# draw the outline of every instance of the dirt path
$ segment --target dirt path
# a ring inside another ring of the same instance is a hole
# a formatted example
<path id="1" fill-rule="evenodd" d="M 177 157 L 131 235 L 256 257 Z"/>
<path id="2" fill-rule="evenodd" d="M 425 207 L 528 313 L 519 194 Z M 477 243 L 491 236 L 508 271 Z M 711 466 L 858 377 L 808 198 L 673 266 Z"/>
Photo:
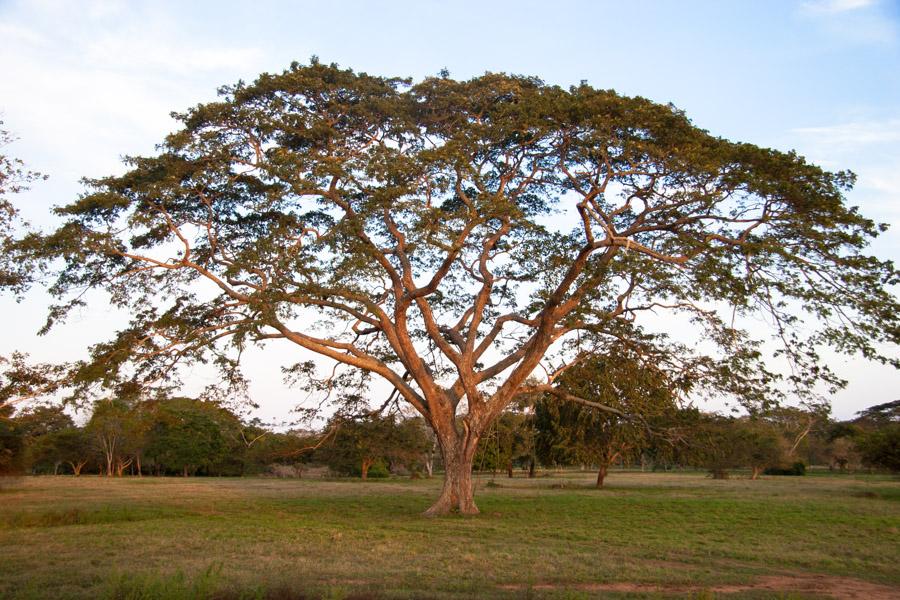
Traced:
<path id="1" fill-rule="evenodd" d="M 900 588 L 878 584 L 856 579 L 821 575 L 776 575 L 759 577 L 751 583 L 713 586 L 665 585 L 626 583 L 592 584 L 536 584 L 531 586 L 517 585 L 503 585 L 500 589 L 515 590 L 525 589 L 540 590 L 569 589 L 592 592 L 648 593 L 679 594 L 695 593 L 703 591 L 726 595 L 748 591 L 769 591 L 775 593 L 797 593 L 819 597 L 839 599 L 868 600 L 900 600 Z"/>

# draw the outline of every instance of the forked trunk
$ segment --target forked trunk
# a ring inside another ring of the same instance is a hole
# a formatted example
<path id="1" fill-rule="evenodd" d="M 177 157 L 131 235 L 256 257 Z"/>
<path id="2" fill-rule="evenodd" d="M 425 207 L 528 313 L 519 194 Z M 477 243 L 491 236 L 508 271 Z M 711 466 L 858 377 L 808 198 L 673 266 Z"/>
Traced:
<path id="1" fill-rule="evenodd" d="M 473 462 L 478 441 L 478 437 L 470 433 L 457 440 L 456 435 L 438 436 L 443 457 L 444 467 L 444 479 L 442 489 L 438 499 L 424 514 L 428 516 L 437 516 L 455 513 L 466 515 L 474 515 L 480 513 L 474 501 L 474 491 L 472 475 Z"/>
<path id="2" fill-rule="evenodd" d="M 116 477 L 122 477 L 125 469 L 129 467 L 132 463 L 134 459 L 130 458 L 124 461 L 119 459 L 116 463 Z"/>
<path id="3" fill-rule="evenodd" d="M 752 469 L 751 480 L 757 480 L 761 472 L 762 468 L 761 467 L 754 466 Z"/>
<path id="4" fill-rule="evenodd" d="M 74 477 L 79 477 L 81 473 L 82 468 L 83 468 L 87 461 L 70 461 L 69 464 L 73 471 Z"/>

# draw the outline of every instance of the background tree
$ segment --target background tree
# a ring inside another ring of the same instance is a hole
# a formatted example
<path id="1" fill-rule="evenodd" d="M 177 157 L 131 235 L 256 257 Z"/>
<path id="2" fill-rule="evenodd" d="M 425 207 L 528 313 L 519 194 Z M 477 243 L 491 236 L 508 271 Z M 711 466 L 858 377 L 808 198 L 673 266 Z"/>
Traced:
<path id="1" fill-rule="evenodd" d="M 737 429 L 735 437 L 738 448 L 744 455 L 744 466 L 751 468 L 751 479 L 755 480 L 767 469 L 777 469 L 781 471 L 790 471 L 789 467 L 795 458 L 796 444 L 798 437 L 794 437 L 792 441 L 783 437 L 783 431 L 775 426 L 770 422 L 764 420 L 744 418 L 736 421 Z"/>
<path id="2" fill-rule="evenodd" d="M 85 429 L 80 427 L 70 427 L 53 432 L 45 437 L 43 449 L 51 458 L 54 463 L 62 463 L 69 466 L 74 476 L 78 477 L 85 466 L 89 463 L 94 452 L 92 441 Z"/>
<path id="3" fill-rule="evenodd" d="M 555 397 L 545 397 L 537 403 L 535 413 L 539 453 L 546 460 L 554 463 L 595 465 L 598 470 L 596 486 L 602 487 L 610 466 L 617 460 L 631 458 L 645 446 L 652 433 L 650 422 L 672 414 L 677 408 L 678 383 L 653 365 L 644 363 L 639 356 L 624 353 L 613 355 L 592 357 L 566 371 L 559 380 L 559 388 L 565 393 L 589 400 L 606 408 L 602 410 L 576 403 L 561 404 Z"/>
<path id="4" fill-rule="evenodd" d="M 103 471 L 107 477 L 122 476 L 124 472 L 134 461 L 136 454 L 137 433 L 143 426 L 135 402 L 125 399 L 117 398 L 100 400 L 94 403 L 92 415 L 85 428 L 102 460 Z"/>
<path id="5" fill-rule="evenodd" d="M 54 434 L 64 430 L 73 429 L 74 423 L 71 417 L 65 413 L 63 407 L 56 405 L 37 405 L 18 412 L 15 417 L 19 429 L 24 438 L 24 451 L 26 455 L 25 460 L 31 472 L 40 472 L 57 474 L 59 466 L 66 460 L 57 455 L 55 444 L 56 439 Z"/>
<path id="6" fill-rule="evenodd" d="M 702 416 L 689 435 L 690 453 L 691 463 L 707 468 L 715 479 L 728 479 L 729 471 L 740 468 L 749 468 L 751 472 L 751 479 L 756 479 L 767 467 L 781 467 L 784 462 L 786 454 L 785 442 L 777 430 L 771 423 L 746 417 L 736 418 L 712 414 Z"/>
<path id="7" fill-rule="evenodd" d="M 387 475 L 389 465 L 393 462 L 401 462 L 414 468 L 416 463 L 421 463 L 428 448 L 428 440 L 420 426 L 415 421 L 399 420 L 396 415 L 369 415 L 352 419 L 337 415 L 329 424 L 335 431 L 332 440 L 322 448 L 320 455 L 334 472 L 349 475 L 359 475 L 366 480 L 373 466 L 379 466 L 379 475 Z"/>
<path id="8" fill-rule="evenodd" d="M 897 343 L 900 306 L 885 287 L 898 282 L 894 267 L 862 253 L 869 241 L 883 229 L 843 203 L 854 178 L 850 172 L 827 172 L 797 156 L 717 138 L 697 128 L 676 108 L 581 85 L 565 90 L 530 77 L 489 74 L 464 82 L 436 76 L 420 82 L 358 74 L 313 60 L 309 66 L 294 64 L 285 72 L 222 88 L 222 99 L 176 115 L 184 127 L 166 138 L 157 156 L 128 159 L 129 173 L 92 181 L 86 195 L 56 211 L 66 221 L 52 233 L 27 235 L 12 247 L 18 282 L 53 273 L 60 304 L 50 310 L 48 327 L 85 302 L 84 289 L 100 289 L 134 318 L 113 340 L 95 345 L 77 381 L 177 382 L 178 366 L 211 359 L 223 369 L 225 385 L 238 383 L 237 362 L 246 344 L 282 339 L 338 364 L 321 375 L 312 362 L 299 363 L 290 372 L 323 393 L 353 384 L 362 398 L 372 375 L 387 381 L 435 432 L 442 452 L 446 480 L 429 514 L 476 512 L 470 471 L 479 440 L 508 405 L 523 393 L 546 392 L 570 401 L 583 400 L 555 385 L 557 377 L 586 354 L 611 356 L 626 350 L 695 382 L 750 403 L 775 401 L 784 389 L 762 359 L 757 339 L 737 327 L 743 317 L 765 312 L 774 323 L 782 357 L 791 363 L 789 391 L 804 396 L 819 383 L 842 385 L 816 354 L 820 344 L 898 364 L 878 352 L 880 342 Z M 697 340 L 674 344 L 645 313 L 677 314 L 693 322 Z M 537 371 L 548 375 L 539 386 L 528 380 Z"/>
<path id="9" fill-rule="evenodd" d="M 900 423 L 893 422 L 884 425 L 879 428 L 865 433 L 857 439 L 857 446 L 863 462 L 871 466 L 882 468 L 895 472 L 900 472 Z"/>
<path id="10" fill-rule="evenodd" d="M 900 423 L 900 400 L 890 402 L 876 405 L 867 408 L 857 413 L 856 423 L 861 425 L 880 426 L 886 425 L 892 423 Z"/>
<path id="11" fill-rule="evenodd" d="M 810 434 L 827 426 L 829 419 L 829 406 L 820 403 L 813 406 L 804 407 L 780 406 L 767 408 L 759 417 L 777 428 L 787 443 L 785 460 L 791 460 L 804 449 L 804 444 L 808 444 Z"/>
<path id="12" fill-rule="evenodd" d="M 12 417 L 14 410 L 12 406 L 0 404 L 0 477 L 20 473 L 23 469 L 23 452 L 25 445 L 25 437 L 18 424 Z"/>
<path id="13" fill-rule="evenodd" d="M 202 469 L 208 470 L 213 464 L 226 460 L 233 448 L 226 435 L 226 428 L 239 426 L 233 415 L 215 403 L 186 398 L 172 398 L 158 401 L 154 406 L 145 454 L 162 468 L 180 473 L 186 477 Z"/>
<path id="14" fill-rule="evenodd" d="M 483 437 L 476 454 L 475 465 L 480 469 L 489 469 L 495 473 L 499 469 L 506 471 L 508 477 L 512 479 L 514 466 L 518 463 L 528 462 L 532 455 L 532 442 L 530 416 L 520 411 L 507 410 L 502 413 Z"/>

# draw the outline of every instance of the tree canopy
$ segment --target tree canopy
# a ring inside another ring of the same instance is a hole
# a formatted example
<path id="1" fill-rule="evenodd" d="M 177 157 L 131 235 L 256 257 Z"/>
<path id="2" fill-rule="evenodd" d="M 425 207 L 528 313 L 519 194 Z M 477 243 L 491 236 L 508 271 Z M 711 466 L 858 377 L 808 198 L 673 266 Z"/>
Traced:
<path id="1" fill-rule="evenodd" d="M 470 472 L 478 440 L 518 394 L 546 392 L 568 401 L 585 401 L 554 384 L 561 374 L 587 357 L 628 352 L 670 374 L 685 391 L 714 390 L 756 405 L 777 398 L 786 388 L 762 356 L 762 338 L 740 328 L 741 318 L 762 313 L 773 323 L 778 353 L 792 363 L 787 382 L 797 394 L 842 382 L 821 363 L 816 350 L 823 344 L 897 365 L 898 360 L 879 353 L 880 343 L 900 340 L 898 303 L 886 288 L 899 280 L 892 264 L 864 254 L 867 243 L 883 229 L 844 202 L 855 176 L 848 172 L 828 172 L 797 155 L 724 140 L 696 127 L 676 108 L 582 84 L 565 90 L 530 77 L 490 73 L 462 82 L 441 75 L 418 82 L 369 75 L 316 61 L 221 88 L 221 99 L 175 114 L 182 127 L 163 141 L 156 156 L 128 158 L 126 174 L 92 180 L 84 196 L 55 210 L 64 221 L 54 232 L 29 234 L 15 243 L 18 283 L 51 273 L 60 302 L 49 311 L 48 327 L 85 302 L 84 289 L 102 289 L 133 321 L 112 339 L 95 345 L 73 381 L 113 384 L 127 378 L 143 384 L 176 380 L 179 366 L 214 360 L 231 384 L 239 384 L 239 352 L 249 344 L 282 339 L 337 363 L 333 370 L 305 360 L 287 369 L 291 377 L 339 402 L 356 403 L 373 375 L 384 379 L 434 428 L 444 457 L 446 484 L 430 513 L 475 512 Z M 699 344 L 676 343 L 643 315 L 678 313 L 693 321 Z"/>

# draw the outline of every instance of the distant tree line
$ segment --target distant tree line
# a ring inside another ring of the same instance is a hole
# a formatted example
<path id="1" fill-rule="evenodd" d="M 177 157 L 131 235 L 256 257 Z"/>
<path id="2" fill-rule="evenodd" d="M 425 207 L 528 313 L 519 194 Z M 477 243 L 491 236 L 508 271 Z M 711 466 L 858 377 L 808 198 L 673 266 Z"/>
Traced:
<path id="1" fill-rule="evenodd" d="M 11 406 L 0 407 L 0 474 L 70 474 L 78 476 L 88 472 L 112 477 L 163 475 L 240 476 L 266 473 L 300 475 L 305 467 L 315 465 L 328 467 L 335 475 L 386 475 L 388 471 L 407 472 L 432 471 L 432 442 L 420 420 L 388 416 L 372 416 L 358 420 L 333 418 L 323 432 L 298 430 L 279 432 L 256 421 L 245 422 L 229 409 L 215 402 L 177 397 L 150 401 L 105 399 L 94 403 L 89 420 L 78 426 L 61 406 L 37 405 L 14 413 Z"/>
<path id="2" fill-rule="evenodd" d="M 900 472 L 900 401 L 870 407 L 851 420 L 834 422 L 825 412 L 783 407 L 738 418 L 677 407 L 672 396 L 650 374 L 629 373 L 629 364 L 606 360 L 571 371 L 569 383 L 579 394 L 597 399 L 613 411 L 560 401 L 557 396 L 534 395 L 506 410 L 484 436 L 474 460 L 476 470 L 513 476 L 517 470 L 534 477 L 538 468 L 581 468 L 597 470 L 597 486 L 602 486 L 610 468 L 615 465 L 654 470 L 700 468 L 721 479 L 736 470 L 746 470 L 754 480 L 761 475 L 802 475 L 808 465 L 826 466 L 838 472 L 863 468 Z M 384 477 L 393 474 L 429 476 L 442 468 L 437 442 L 421 419 L 373 413 L 355 417 L 334 416 L 321 431 L 276 431 L 256 421 L 247 422 L 219 403 L 179 397 L 148 401 L 109 398 L 95 403 L 89 420 L 78 426 L 62 407 L 39 405 L 13 412 L 12 406 L 0 407 L 0 474 L 100 474 L 106 476 L 234 476 L 264 474 L 298 476 L 310 469 L 335 476 Z"/>
<path id="3" fill-rule="evenodd" d="M 597 469 L 597 487 L 602 486 L 608 471 L 613 465 L 658 470 L 694 468 L 706 470 L 715 478 L 726 478 L 734 470 L 747 470 L 753 480 L 762 475 L 803 475 L 809 465 L 825 466 L 834 471 L 871 469 L 900 472 L 900 401 L 869 407 L 852 420 L 834 421 L 825 412 L 782 407 L 739 417 L 731 417 L 690 408 L 679 408 L 662 401 L 649 404 L 643 420 L 626 419 L 614 414 L 542 396 L 528 412 L 508 412 L 499 419 L 479 451 L 476 466 L 483 465 L 494 471 L 505 469 L 510 477 L 516 468 L 534 473 L 535 464 L 551 468 L 576 466 Z"/>

